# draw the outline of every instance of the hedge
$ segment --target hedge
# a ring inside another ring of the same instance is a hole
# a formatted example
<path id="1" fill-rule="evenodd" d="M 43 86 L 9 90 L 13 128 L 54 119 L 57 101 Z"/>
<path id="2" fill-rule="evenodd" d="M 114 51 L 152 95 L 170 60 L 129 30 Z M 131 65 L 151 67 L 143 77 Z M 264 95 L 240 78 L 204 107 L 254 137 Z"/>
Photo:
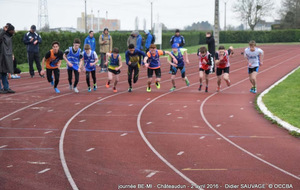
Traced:
<path id="1" fill-rule="evenodd" d="M 272 31 L 220 31 L 220 43 L 247 43 L 251 40 L 255 40 L 259 43 L 289 42 L 300 42 L 300 30 L 276 30 Z M 40 55 L 41 59 L 51 48 L 52 41 L 60 41 L 60 49 L 63 51 L 73 44 L 74 38 L 79 38 L 82 42 L 81 48 L 83 48 L 84 41 L 88 34 L 77 32 L 78 33 L 64 32 L 52 32 L 48 33 L 39 33 L 42 37 L 42 44 L 40 44 Z M 13 43 L 14 53 L 19 63 L 27 63 L 27 58 L 26 48 L 23 42 L 23 37 L 26 31 L 19 31 L 13 38 Z M 205 44 L 205 31 L 182 31 L 180 34 L 184 36 L 186 42 L 186 46 L 193 46 L 201 44 Z M 131 32 L 110 32 L 113 39 L 113 46 L 119 48 L 121 52 L 125 52 L 127 48 L 127 39 Z M 162 49 L 170 48 L 170 38 L 174 35 L 174 31 L 164 31 L 162 37 Z M 96 33 L 94 36 L 96 40 L 96 50 L 99 54 L 99 44 L 98 40 L 101 33 Z M 143 32 L 141 32 L 143 37 L 146 38 Z"/>

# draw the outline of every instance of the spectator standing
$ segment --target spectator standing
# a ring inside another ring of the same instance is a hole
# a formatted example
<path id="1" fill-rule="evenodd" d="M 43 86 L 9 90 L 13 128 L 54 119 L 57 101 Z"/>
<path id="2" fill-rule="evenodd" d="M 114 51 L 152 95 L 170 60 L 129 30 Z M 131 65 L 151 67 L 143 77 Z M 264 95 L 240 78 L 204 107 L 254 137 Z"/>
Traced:
<path id="1" fill-rule="evenodd" d="M 104 30 L 102 34 L 101 34 L 99 38 L 100 50 L 100 57 L 101 61 L 100 66 L 101 67 L 100 72 L 107 72 L 107 66 L 105 65 L 106 59 L 106 53 L 112 52 L 112 48 L 113 42 L 112 36 L 109 33 L 109 32 L 108 28 L 104 28 Z"/>
<path id="2" fill-rule="evenodd" d="M 94 37 L 94 33 L 92 29 L 91 31 L 90 29 L 89 34 L 86 38 L 84 42 L 84 46 L 87 44 L 89 44 L 91 48 L 92 51 L 95 51 L 96 47 L 96 41 Z"/>

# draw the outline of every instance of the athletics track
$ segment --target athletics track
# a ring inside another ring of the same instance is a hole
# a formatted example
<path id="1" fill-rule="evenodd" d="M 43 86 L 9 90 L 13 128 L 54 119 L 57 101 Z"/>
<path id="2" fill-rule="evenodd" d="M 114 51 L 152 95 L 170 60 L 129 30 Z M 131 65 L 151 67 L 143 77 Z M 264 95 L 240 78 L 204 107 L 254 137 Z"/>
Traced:
<path id="1" fill-rule="evenodd" d="M 284 130 L 272 124 L 255 109 L 255 95 L 248 92 L 250 88 L 245 59 L 240 55 L 241 49 L 235 49 L 235 56 L 231 58 L 230 77 L 232 85 L 228 89 L 222 80 L 222 91 L 216 94 L 216 74 L 210 75 L 209 92 L 198 92 L 198 63 L 196 55 L 189 55 L 190 63 L 186 68 L 191 85 L 187 88 L 177 74 L 176 85 L 178 89 L 170 94 L 171 83 L 167 61 L 163 57 L 161 90 L 157 90 L 153 84 L 151 93 L 146 93 L 146 69 L 141 68 L 139 80 L 133 87 L 133 93 L 127 93 L 127 65 L 123 66 L 117 93 L 105 88 L 106 73 L 97 73 L 98 90 L 88 94 L 85 79 L 85 75 L 81 73 L 79 87 L 80 93 L 76 94 L 68 89 L 66 70 L 61 70 L 61 79 L 58 87 L 62 94 L 55 94 L 53 89 L 47 81 L 38 77 L 32 79 L 26 74 L 22 74 L 22 80 L 9 80 L 11 88 L 18 93 L 0 96 L 0 189 L 11 190 L 53 189 L 57 190 L 76 189 L 98 189 L 111 190 L 121 188 L 131 189 L 140 184 L 148 184 L 149 189 L 158 189 L 164 185 L 180 185 L 185 189 L 191 189 L 193 184 L 201 189 L 231 189 L 242 189 L 243 185 L 265 185 L 265 189 L 272 189 L 279 186 L 287 188 L 300 189 L 300 153 L 299 139 L 291 136 Z M 258 76 L 258 89 L 259 93 L 281 78 L 299 65 L 299 45 L 261 46 L 265 53 L 264 65 L 260 69 Z"/>

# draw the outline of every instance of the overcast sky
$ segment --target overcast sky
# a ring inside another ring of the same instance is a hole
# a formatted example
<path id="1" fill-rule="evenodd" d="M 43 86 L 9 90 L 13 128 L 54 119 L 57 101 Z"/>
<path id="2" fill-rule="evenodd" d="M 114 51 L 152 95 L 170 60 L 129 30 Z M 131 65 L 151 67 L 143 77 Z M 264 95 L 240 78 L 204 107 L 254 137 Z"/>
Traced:
<path id="1" fill-rule="evenodd" d="M 214 14 L 214 0 L 130 0 L 87 0 L 87 11 L 89 15 L 92 9 L 96 17 L 98 14 L 98 10 L 100 10 L 100 17 L 105 17 L 107 10 L 109 19 L 117 19 L 121 20 L 121 30 L 133 30 L 135 26 L 134 22 L 137 15 L 139 18 L 139 29 L 143 29 L 143 20 L 146 19 L 147 27 L 149 29 L 151 25 L 151 1 L 153 2 L 153 18 L 154 22 L 158 20 L 163 23 L 169 28 L 176 28 L 183 29 L 185 26 L 190 25 L 194 22 L 208 21 L 209 23 L 213 24 Z M 0 14 L 0 26 L 2 27 L 8 22 L 12 23 L 16 28 L 16 30 L 20 30 L 29 29 L 32 24 L 38 25 L 38 0 L 0 0 L 0 5 L 1 9 Z M 60 27 L 77 27 L 77 17 L 81 17 L 81 12 L 84 12 L 84 0 L 48 0 L 48 9 L 49 23 L 51 28 Z M 226 21 L 227 25 L 239 26 L 241 22 L 236 14 L 231 10 L 235 0 L 227 0 L 227 17 Z M 272 21 L 279 18 L 278 11 L 280 8 L 281 0 L 273 0 L 275 5 L 274 13 L 265 20 Z M 220 0 L 220 18 L 221 28 L 224 27 L 224 0 Z"/>

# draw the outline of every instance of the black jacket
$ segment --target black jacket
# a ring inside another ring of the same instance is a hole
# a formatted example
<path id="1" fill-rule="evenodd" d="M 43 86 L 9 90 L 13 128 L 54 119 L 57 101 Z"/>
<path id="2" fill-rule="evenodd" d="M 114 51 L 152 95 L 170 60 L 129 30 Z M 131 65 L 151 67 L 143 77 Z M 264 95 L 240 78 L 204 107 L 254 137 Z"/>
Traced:
<path id="1" fill-rule="evenodd" d="M 206 37 L 206 42 L 208 45 L 208 50 L 210 54 L 212 54 L 213 57 L 215 54 L 215 40 L 213 36 L 209 36 L 211 37 Z"/>
<path id="2" fill-rule="evenodd" d="M 1 31 L 0 34 L 0 39 L 1 37 L 0 44 L 0 73 L 12 73 L 14 72 L 13 67 L 12 52 L 12 35 L 7 32 L 3 31 Z"/>
<path id="3" fill-rule="evenodd" d="M 35 32 L 33 33 L 29 31 L 29 32 L 24 35 L 23 41 L 26 46 L 27 44 L 27 52 L 34 53 L 38 53 L 39 51 L 39 44 L 43 42 L 42 41 L 41 36 L 37 33 Z M 38 43 L 36 44 L 34 44 L 34 40 L 35 41 L 38 40 Z M 32 38 L 35 39 L 30 42 L 30 41 Z"/>

